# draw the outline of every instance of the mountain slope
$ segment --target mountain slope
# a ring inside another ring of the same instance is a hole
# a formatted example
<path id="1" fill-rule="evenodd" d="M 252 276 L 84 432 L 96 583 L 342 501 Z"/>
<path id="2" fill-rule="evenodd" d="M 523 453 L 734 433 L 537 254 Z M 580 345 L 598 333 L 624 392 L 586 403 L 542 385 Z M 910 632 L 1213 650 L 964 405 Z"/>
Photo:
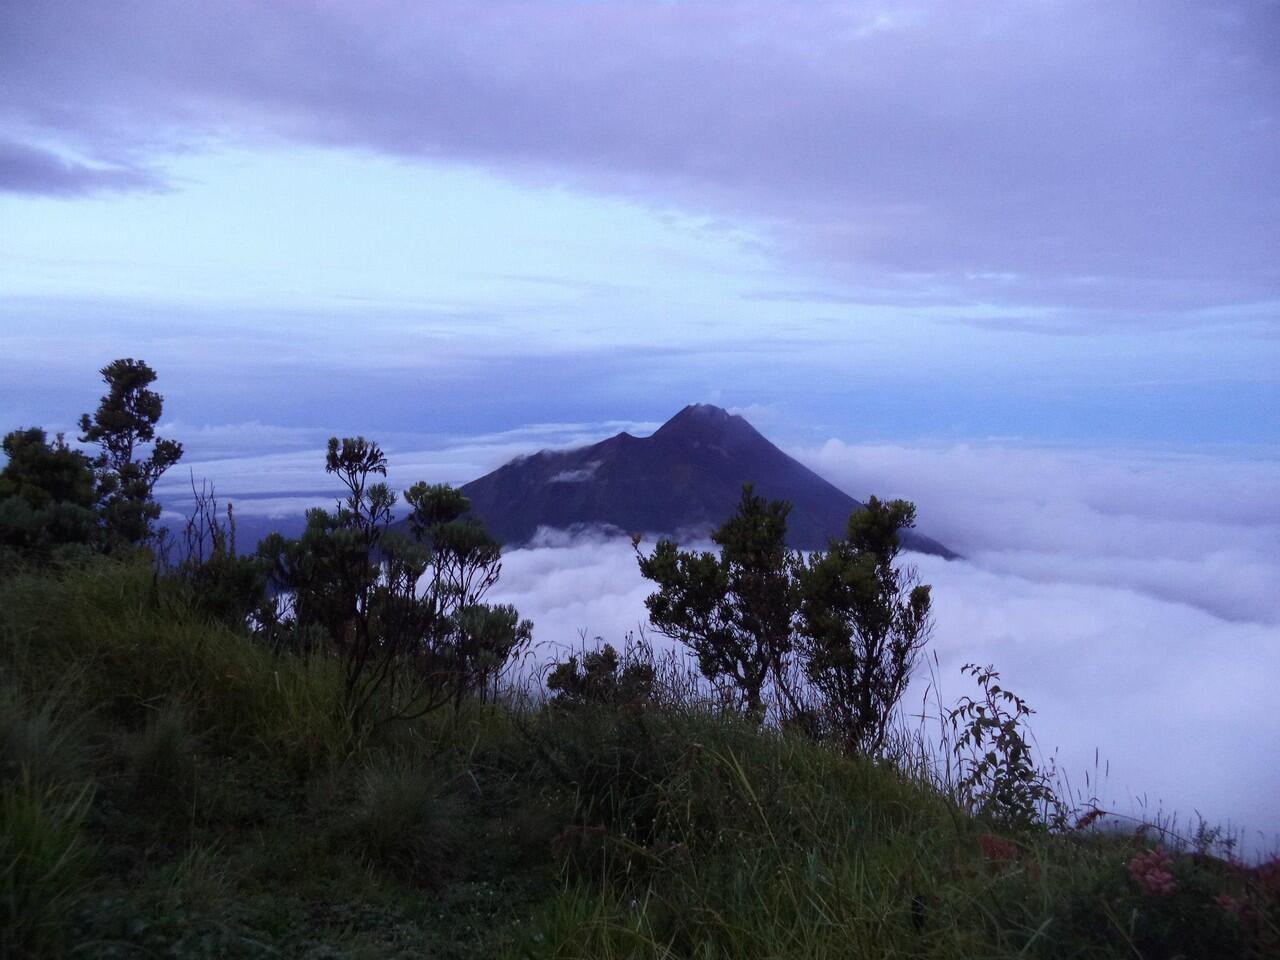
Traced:
<path id="1" fill-rule="evenodd" d="M 625 432 L 590 446 L 564 451 L 544 451 L 514 460 L 461 488 L 472 504 L 472 512 L 504 544 L 527 541 L 539 527 L 566 528 L 578 525 L 608 525 L 624 531 L 663 533 L 710 530 L 732 514 L 746 481 L 754 484 L 757 492 L 772 499 L 785 499 L 793 505 L 788 524 L 790 545 L 802 549 L 816 549 L 843 533 L 850 513 L 862 505 L 769 442 L 744 419 L 709 404 L 688 405 L 650 437 L 638 438 Z M 908 548 L 949 558 L 957 555 L 935 541 L 910 530 L 903 540 Z"/>

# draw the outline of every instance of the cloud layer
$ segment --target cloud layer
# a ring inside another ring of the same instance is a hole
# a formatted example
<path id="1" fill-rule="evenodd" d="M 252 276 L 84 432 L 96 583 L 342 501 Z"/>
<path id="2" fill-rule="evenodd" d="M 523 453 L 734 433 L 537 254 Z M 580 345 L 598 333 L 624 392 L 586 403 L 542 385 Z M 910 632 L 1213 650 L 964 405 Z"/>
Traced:
<path id="1" fill-rule="evenodd" d="M 818 449 L 792 451 L 811 467 L 858 497 L 871 493 L 908 497 L 920 506 L 922 527 L 986 568 L 1045 582 L 1065 581 L 1126 589 L 1201 608 L 1222 619 L 1280 624 L 1280 505 L 1271 492 L 1280 488 L 1280 468 L 1274 459 L 1236 459 L 1229 455 L 1065 449 L 1029 449 L 1007 444 L 967 444 L 944 446 L 851 445 L 832 440 Z"/>
<path id="2" fill-rule="evenodd" d="M 1161 808 L 1247 828 L 1251 849 L 1262 849 L 1280 834 L 1273 798 L 1280 793 L 1280 771 L 1269 760 L 1280 748 L 1272 691 L 1280 672 L 1280 509 L 1270 492 L 1280 488 L 1280 461 L 1236 454 L 1035 447 L 1006 442 L 940 445 L 856 444 L 834 440 L 789 451 L 854 496 L 904 496 L 918 503 L 921 529 L 966 555 L 962 563 L 912 555 L 935 596 L 937 678 L 946 704 L 966 690 L 958 669 L 966 662 L 993 663 L 1038 712 L 1033 725 L 1043 750 L 1054 752 L 1076 788 L 1137 816 Z M 628 539 L 548 531 L 531 547 L 507 552 L 497 596 L 533 620 L 541 657 L 595 638 L 616 644 L 646 626 L 646 594 Z M 212 481 L 242 517 L 294 515 L 337 494 L 323 473 L 314 432 L 294 434 L 254 424 L 192 432 L 170 429 L 207 453 L 253 436 L 274 453 L 196 461 L 193 472 Z M 398 438 L 392 456 L 394 487 L 422 478 L 462 483 L 517 455 L 542 447 L 577 446 L 624 429 L 643 434 L 656 424 L 554 423 L 424 445 L 422 436 Z M 922 673 L 907 699 L 913 710 L 926 695 L 930 678 Z M 185 478 L 166 478 L 164 494 L 173 501 L 185 493 Z"/>
<path id="3" fill-rule="evenodd" d="M 995 663 L 1006 683 L 1038 710 L 1032 725 L 1044 753 L 1054 753 L 1075 787 L 1122 812 L 1151 815 L 1158 809 L 1244 828 L 1249 849 L 1261 850 L 1280 837 L 1274 799 L 1280 792 L 1280 771 L 1270 759 L 1280 748 L 1273 690 L 1280 668 L 1280 515 L 1265 491 L 1280 488 L 1280 465 L 1213 458 L 990 447 L 857 447 L 832 442 L 805 457 L 855 496 L 874 492 L 918 498 L 922 529 L 969 553 L 964 563 L 912 556 L 935 595 L 937 676 L 946 705 L 966 689 L 958 670 L 965 662 Z M 647 586 L 638 574 L 629 542 L 588 536 L 549 535 L 539 546 L 506 554 L 500 595 L 533 619 L 538 643 L 572 645 L 583 635 L 617 643 L 644 623 Z M 907 699 L 913 710 L 927 693 L 929 677 L 921 674 Z"/>

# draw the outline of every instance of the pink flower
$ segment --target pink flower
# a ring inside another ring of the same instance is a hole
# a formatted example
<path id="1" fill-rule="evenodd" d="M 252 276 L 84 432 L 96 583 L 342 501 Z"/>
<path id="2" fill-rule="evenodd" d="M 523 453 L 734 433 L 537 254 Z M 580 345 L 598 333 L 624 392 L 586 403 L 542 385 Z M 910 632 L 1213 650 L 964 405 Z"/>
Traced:
<path id="1" fill-rule="evenodd" d="M 1128 865 L 1128 870 L 1132 878 L 1140 889 L 1149 894 L 1159 896 L 1169 895 L 1177 889 L 1177 882 L 1168 870 L 1170 859 L 1160 848 L 1136 855 Z"/>

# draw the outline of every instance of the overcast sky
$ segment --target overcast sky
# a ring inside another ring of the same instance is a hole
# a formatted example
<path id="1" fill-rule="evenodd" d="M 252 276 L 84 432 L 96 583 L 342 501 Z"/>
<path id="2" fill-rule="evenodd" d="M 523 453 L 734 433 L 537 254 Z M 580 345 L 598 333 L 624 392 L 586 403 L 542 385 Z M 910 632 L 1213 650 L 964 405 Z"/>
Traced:
<path id="1" fill-rule="evenodd" d="M 0 407 L 12 421 L 70 422 L 95 394 L 94 369 L 117 354 L 140 355 L 161 370 L 171 416 L 186 423 L 421 433 L 510 429 L 528 422 L 663 418 L 690 400 L 773 407 L 781 430 L 884 438 L 992 436 L 1128 442 L 1274 444 L 1280 439 L 1280 190 L 1280 6 L 1273 2 L 781 3 L 748 2 L 294 3 L 43 2 L 0 4 Z"/>
<path id="2" fill-rule="evenodd" d="M 252 2 L 0 2 L 0 422 L 69 430 L 100 393 L 96 369 L 118 355 L 145 358 L 159 371 L 168 433 L 187 444 L 186 464 L 262 513 L 291 511 L 329 491 L 317 454 L 327 435 L 364 433 L 387 444 L 396 480 L 465 481 L 519 452 L 651 429 L 691 401 L 729 406 L 851 493 L 912 496 L 926 531 L 967 554 L 963 564 L 924 563 L 937 588 L 939 648 L 950 676 L 964 659 L 993 660 L 1041 709 L 1042 730 L 1076 762 L 1096 745 L 1120 764 L 1118 794 L 1153 791 L 1176 804 L 1280 833 L 1273 814 L 1280 732 L 1273 704 L 1280 646 L 1280 473 L 1280 3 L 1189 0 L 970 2 Z M 510 555 L 504 588 L 551 643 L 584 629 L 614 639 L 639 616 L 643 587 L 621 546 L 577 541 Z"/>

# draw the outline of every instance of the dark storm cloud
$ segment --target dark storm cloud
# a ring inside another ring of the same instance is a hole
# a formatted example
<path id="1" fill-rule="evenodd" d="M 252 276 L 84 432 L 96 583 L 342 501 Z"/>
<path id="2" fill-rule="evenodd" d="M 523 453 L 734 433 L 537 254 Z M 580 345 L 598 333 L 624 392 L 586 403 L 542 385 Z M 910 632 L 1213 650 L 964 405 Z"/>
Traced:
<path id="1" fill-rule="evenodd" d="M 110 5 L 56 2 L 6 5 L 0 16 L 0 117 L 89 152 L 129 150 L 148 155 L 218 140 L 314 143 L 489 165 L 510 174 L 632 195 L 651 202 L 756 218 L 769 225 L 780 248 L 821 263 L 840 284 L 978 300 L 1182 309 L 1272 299 L 1280 287 L 1280 204 L 1274 186 L 1280 167 L 1280 73 L 1273 51 L 1280 40 L 1280 9 L 1274 3 L 772 4 L 755 2 L 455 4 L 344 3 L 242 4 L 130 0 Z"/>

